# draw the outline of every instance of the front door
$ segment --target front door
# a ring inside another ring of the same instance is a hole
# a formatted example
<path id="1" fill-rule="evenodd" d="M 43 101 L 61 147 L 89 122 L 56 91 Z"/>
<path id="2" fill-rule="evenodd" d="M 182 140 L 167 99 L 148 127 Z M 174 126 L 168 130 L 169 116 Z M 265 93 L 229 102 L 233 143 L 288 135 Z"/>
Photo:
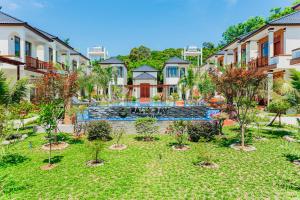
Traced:
<path id="1" fill-rule="evenodd" d="M 149 98 L 150 96 L 150 84 L 144 83 L 142 84 L 140 84 L 140 90 L 141 90 L 140 94 L 140 98 Z"/>

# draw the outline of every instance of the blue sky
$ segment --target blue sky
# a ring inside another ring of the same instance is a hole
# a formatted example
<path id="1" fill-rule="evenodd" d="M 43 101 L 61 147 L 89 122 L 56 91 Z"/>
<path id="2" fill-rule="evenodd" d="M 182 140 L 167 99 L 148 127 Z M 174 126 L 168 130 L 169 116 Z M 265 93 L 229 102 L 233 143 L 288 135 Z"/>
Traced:
<path id="1" fill-rule="evenodd" d="M 159 50 L 171 47 L 178 48 L 191 44 L 199 45 L 206 41 L 217 42 L 221 40 L 222 33 L 228 26 L 245 20 L 251 16 L 267 16 L 271 8 L 290 5 L 294 0 L 0 0 L 2 11 L 6 12 L 44 30 L 63 38 L 70 38 L 71 45 L 85 54 L 87 47 L 98 45 L 103 45 L 107 47 L 111 56 L 122 54 L 127 54 L 131 48 L 141 45 L 145 45 L 153 49 Z"/>

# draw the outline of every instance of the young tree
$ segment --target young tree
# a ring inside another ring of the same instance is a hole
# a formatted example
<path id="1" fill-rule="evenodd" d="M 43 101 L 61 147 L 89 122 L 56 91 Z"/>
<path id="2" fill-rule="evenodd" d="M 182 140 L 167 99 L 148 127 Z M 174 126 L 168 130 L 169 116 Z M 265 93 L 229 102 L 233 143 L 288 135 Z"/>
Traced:
<path id="1" fill-rule="evenodd" d="M 252 68 L 250 67 L 246 68 L 236 67 L 233 66 L 226 69 L 222 75 L 214 77 L 214 80 L 217 86 L 217 90 L 221 92 L 234 103 L 234 107 L 236 111 L 236 117 L 240 127 L 241 143 L 242 148 L 246 147 L 245 146 L 245 133 L 247 125 L 250 123 L 249 118 L 249 114 L 255 107 L 255 97 L 259 88 L 266 76 L 265 72 L 256 68 Z"/>
<path id="2" fill-rule="evenodd" d="M 177 142 L 176 147 L 180 149 L 181 149 L 186 145 L 184 144 L 187 139 L 187 127 L 188 123 L 184 121 L 175 121 L 168 127 L 167 132 L 169 134 L 174 135 Z"/>
<path id="3" fill-rule="evenodd" d="M 100 162 L 99 158 L 98 160 L 100 150 L 103 148 L 103 141 L 107 141 L 110 137 L 111 131 L 112 133 L 112 128 L 110 124 L 108 122 L 104 121 L 101 121 L 97 122 L 92 122 L 89 124 L 87 129 L 88 135 L 87 139 L 92 143 L 95 151 L 95 160 L 93 160 L 92 164 L 99 164 Z"/>
<path id="4" fill-rule="evenodd" d="M 60 107 L 56 105 L 58 104 L 52 103 L 47 103 L 49 104 L 44 104 L 40 106 L 39 121 L 40 125 L 44 128 L 46 132 L 49 145 L 49 152 L 48 163 L 50 167 L 52 165 L 51 160 L 52 144 L 54 140 L 54 132 L 53 132 L 57 127 L 60 110 Z"/>
<path id="5" fill-rule="evenodd" d="M 215 91 L 215 85 L 211 78 L 210 77 L 208 73 L 203 73 L 205 74 L 200 75 L 198 82 L 198 89 L 200 93 L 204 99 L 207 99 L 208 97 L 213 95 Z"/>

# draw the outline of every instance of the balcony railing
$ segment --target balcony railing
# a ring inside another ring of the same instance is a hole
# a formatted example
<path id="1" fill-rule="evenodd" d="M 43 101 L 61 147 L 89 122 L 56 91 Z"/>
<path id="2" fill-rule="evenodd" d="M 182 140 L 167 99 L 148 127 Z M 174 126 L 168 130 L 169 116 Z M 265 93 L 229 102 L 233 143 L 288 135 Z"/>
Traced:
<path id="1" fill-rule="evenodd" d="M 29 57 L 31 56 L 26 56 L 26 68 L 28 68 L 36 70 L 46 70 L 50 69 L 53 65 L 52 63 L 47 63 L 49 62 L 42 61 L 37 58 Z"/>
<path id="2" fill-rule="evenodd" d="M 258 68 L 261 67 L 265 67 L 269 65 L 268 58 L 269 57 L 260 57 L 262 58 L 257 58 L 252 60 L 248 63 L 250 67 Z"/>
<path id="3" fill-rule="evenodd" d="M 292 58 L 290 62 L 291 66 L 292 65 L 300 64 L 300 48 L 293 50 L 292 53 Z"/>

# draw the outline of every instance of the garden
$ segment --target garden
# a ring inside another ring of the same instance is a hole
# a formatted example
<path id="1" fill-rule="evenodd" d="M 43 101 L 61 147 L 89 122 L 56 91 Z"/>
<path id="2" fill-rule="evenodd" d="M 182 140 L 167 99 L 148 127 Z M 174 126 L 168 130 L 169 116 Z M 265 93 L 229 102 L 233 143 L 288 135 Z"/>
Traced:
<path id="1" fill-rule="evenodd" d="M 212 120 L 206 121 L 170 121 L 164 133 L 159 131 L 159 123 L 155 117 L 140 117 L 133 122 L 136 134 L 129 132 L 125 129 L 125 122 L 119 127 L 115 127 L 113 121 L 88 121 L 83 123 L 78 121 L 76 115 L 81 114 L 87 105 L 72 105 L 71 98 L 76 95 L 79 89 L 80 73 L 70 73 L 64 76 L 51 73 L 47 74 L 36 83 L 39 91 L 35 104 L 25 101 L 27 80 L 20 80 L 11 88 L 1 73 L 0 76 L 0 102 L 1 106 L 0 125 L 1 140 L 0 173 L 0 194 L 5 199 L 89 199 L 97 197 L 99 199 L 169 199 L 224 198 L 235 199 L 239 198 L 252 199 L 262 198 L 295 199 L 300 198 L 300 147 L 300 124 L 286 125 L 280 121 L 292 108 L 298 114 L 300 73 L 292 71 L 292 81 L 276 80 L 273 87 L 272 102 L 262 110 L 256 102 L 265 87 L 266 76 L 264 72 L 253 68 L 230 67 L 221 71 L 213 71 L 200 77 L 196 83 L 204 101 L 209 101 L 214 90 L 223 95 L 226 101 L 219 105 L 220 112 L 211 116 Z M 73 124 L 73 134 L 60 132 L 60 125 L 64 122 Z M 209 89 L 204 86 L 209 83 L 213 87 Z M 230 125 L 226 124 L 229 119 L 234 123 Z"/>

